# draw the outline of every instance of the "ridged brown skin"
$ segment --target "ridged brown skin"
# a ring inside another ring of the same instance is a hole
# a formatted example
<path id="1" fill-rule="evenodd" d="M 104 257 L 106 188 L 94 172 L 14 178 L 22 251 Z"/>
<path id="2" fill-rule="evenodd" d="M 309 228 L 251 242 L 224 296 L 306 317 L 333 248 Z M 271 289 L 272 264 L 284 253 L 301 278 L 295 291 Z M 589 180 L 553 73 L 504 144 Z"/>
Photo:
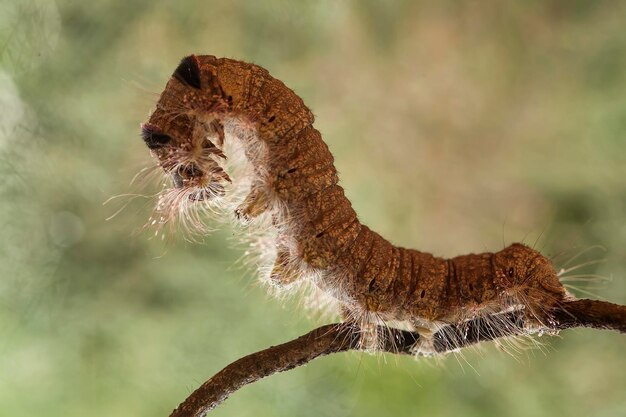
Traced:
<path id="1" fill-rule="evenodd" d="M 185 58 L 168 83 L 148 124 L 172 138 L 170 143 L 161 149 L 152 149 L 165 168 L 169 147 L 199 146 L 191 139 L 203 121 L 212 118 L 222 121 L 229 117 L 243 120 L 253 126 L 259 139 L 267 146 L 267 159 L 255 158 L 251 151 L 250 160 L 263 175 L 261 187 L 253 187 L 240 213 L 255 217 L 267 207 L 265 203 L 269 198 L 279 199 L 289 215 L 297 250 L 296 257 L 322 273 L 321 288 L 339 288 L 339 298 L 353 315 L 372 313 L 383 319 L 407 320 L 418 324 L 422 321 L 459 321 L 483 311 L 497 312 L 506 309 L 509 297 L 524 300 L 527 311 L 537 318 L 564 299 L 565 293 L 550 262 L 536 251 L 521 244 L 514 244 L 497 253 L 470 254 L 450 259 L 438 258 L 428 253 L 397 247 L 359 222 L 350 202 L 339 185 L 332 154 L 313 125 L 314 115 L 295 93 L 259 66 L 229 59 L 210 56 L 192 56 Z M 290 260 L 285 248 L 279 248 L 275 269 L 276 279 L 293 280 L 280 275 Z"/>

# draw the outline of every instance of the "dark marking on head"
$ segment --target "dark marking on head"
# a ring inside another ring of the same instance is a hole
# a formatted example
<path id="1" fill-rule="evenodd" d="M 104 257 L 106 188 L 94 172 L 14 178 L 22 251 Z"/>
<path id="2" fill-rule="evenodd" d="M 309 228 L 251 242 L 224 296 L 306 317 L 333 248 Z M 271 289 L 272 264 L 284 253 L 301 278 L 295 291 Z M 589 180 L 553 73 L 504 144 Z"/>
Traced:
<path id="1" fill-rule="evenodd" d="M 171 141 L 171 137 L 165 133 L 161 132 L 154 126 L 147 123 L 141 125 L 141 135 L 144 141 L 149 149 L 157 149 L 161 148 L 167 144 Z"/>
<path id="2" fill-rule="evenodd" d="M 194 88 L 199 89 L 201 88 L 200 70 L 198 59 L 195 55 L 191 55 L 182 59 L 179 65 L 173 73 L 173 77 L 179 81 Z"/>

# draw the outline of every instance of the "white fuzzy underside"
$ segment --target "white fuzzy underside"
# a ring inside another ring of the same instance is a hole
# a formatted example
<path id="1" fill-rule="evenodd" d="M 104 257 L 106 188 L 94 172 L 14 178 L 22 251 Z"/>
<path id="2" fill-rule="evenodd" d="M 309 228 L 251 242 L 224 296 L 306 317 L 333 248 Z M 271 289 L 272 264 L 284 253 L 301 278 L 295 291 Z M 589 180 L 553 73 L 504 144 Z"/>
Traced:
<path id="1" fill-rule="evenodd" d="M 299 258 L 297 245 L 293 238 L 295 229 L 298 225 L 286 206 L 272 191 L 271 187 L 266 180 L 268 176 L 266 170 L 270 156 L 266 145 L 259 139 L 253 126 L 244 120 L 233 118 L 227 118 L 222 121 L 225 135 L 222 151 L 226 156 L 226 161 L 219 160 L 219 164 L 229 176 L 233 182 L 224 184 L 225 193 L 223 197 L 212 199 L 204 204 L 210 219 L 228 223 L 235 229 L 238 241 L 244 248 L 244 256 L 241 260 L 247 269 L 255 271 L 259 280 L 273 296 L 280 298 L 296 295 L 308 312 L 320 314 L 325 318 L 336 317 L 339 312 L 341 294 L 336 291 L 334 295 L 322 290 L 317 285 L 325 272 L 311 267 Z M 254 218 L 244 221 L 235 216 L 235 211 L 244 201 L 254 185 L 262 187 L 270 198 L 269 209 Z M 297 279 L 285 285 L 280 285 L 269 279 L 277 256 L 278 245 L 288 248 L 290 253 L 289 270 Z M 215 138 L 210 137 L 213 143 L 217 143 Z"/>

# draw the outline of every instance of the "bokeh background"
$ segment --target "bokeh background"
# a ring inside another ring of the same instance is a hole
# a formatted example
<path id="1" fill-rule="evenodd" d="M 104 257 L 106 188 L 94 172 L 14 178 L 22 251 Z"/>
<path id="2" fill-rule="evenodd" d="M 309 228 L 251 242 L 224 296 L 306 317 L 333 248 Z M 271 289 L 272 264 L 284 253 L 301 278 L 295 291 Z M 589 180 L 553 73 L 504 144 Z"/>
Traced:
<path id="1" fill-rule="evenodd" d="M 317 116 L 316 124 L 334 153 L 342 182 L 363 221 L 395 242 L 447 256 L 502 248 L 508 242 L 523 240 L 554 256 L 557 267 L 581 266 L 570 274 L 579 294 L 626 304 L 626 2 L 618 1 L 312 1 L 138 1 L 1 0 L 0 13 L 0 416 L 165 416 L 199 384 L 228 363 L 248 353 L 291 339 L 326 321 L 301 309 L 298 301 L 273 300 L 237 262 L 243 249 L 233 247 L 232 230 L 222 230 L 194 244 L 175 234 L 162 242 L 144 227 L 154 199 L 119 197 L 104 205 L 111 196 L 154 193 L 158 186 L 128 185 L 137 171 L 153 163 L 137 132 L 180 58 L 191 53 L 206 53 L 259 63 L 301 95 Z M 334 355 L 244 388 L 211 415 L 220 416 L 626 416 L 626 338 L 609 332 L 579 329 L 537 339 L 545 346 L 508 355 L 493 345 L 436 360 L 348 354 Z"/>

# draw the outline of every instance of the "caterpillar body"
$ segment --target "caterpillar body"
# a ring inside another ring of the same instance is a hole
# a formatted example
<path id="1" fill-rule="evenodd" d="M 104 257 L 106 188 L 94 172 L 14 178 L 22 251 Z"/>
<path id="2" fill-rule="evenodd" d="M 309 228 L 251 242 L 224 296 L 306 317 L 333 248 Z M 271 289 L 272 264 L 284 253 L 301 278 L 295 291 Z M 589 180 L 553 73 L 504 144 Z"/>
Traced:
<path id="1" fill-rule="evenodd" d="M 363 331 L 363 344 L 376 344 L 376 324 L 400 321 L 410 328 L 435 331 L 442 324 L 459 323 L 478 316 L 495 317 L 506 311 L 525 310 L 528 333 L 544 327 L 550 311 L 570 296 L 561 284 L 550 261 L 537 251 L 517 242 L 496 253 L 471 254 L 445 259 L 423 252 L 396 246 L 361 223 L 340 185 L 332 154 L 313 125 L 314 117 L 298 95 L 259 66 L 231 59 L 192 55 L 183 59 L 168 82 L 148 122 L 142 125 L 143 139 L 171 181 L 160 195 L 155 220 L 162 224 L 178 218 L 192 226 L 201 227 L 206 211 L 250 226 L 249 231 L 260 230 L 263 234 L 252 245 L 259 249 L 268 281 L 281 288 L 296 287 L 304 282 L 338 305 L 345 319 L 357 321 Z M 428 342 L 421 342 L 417 352 L 429 354 Z"/>

